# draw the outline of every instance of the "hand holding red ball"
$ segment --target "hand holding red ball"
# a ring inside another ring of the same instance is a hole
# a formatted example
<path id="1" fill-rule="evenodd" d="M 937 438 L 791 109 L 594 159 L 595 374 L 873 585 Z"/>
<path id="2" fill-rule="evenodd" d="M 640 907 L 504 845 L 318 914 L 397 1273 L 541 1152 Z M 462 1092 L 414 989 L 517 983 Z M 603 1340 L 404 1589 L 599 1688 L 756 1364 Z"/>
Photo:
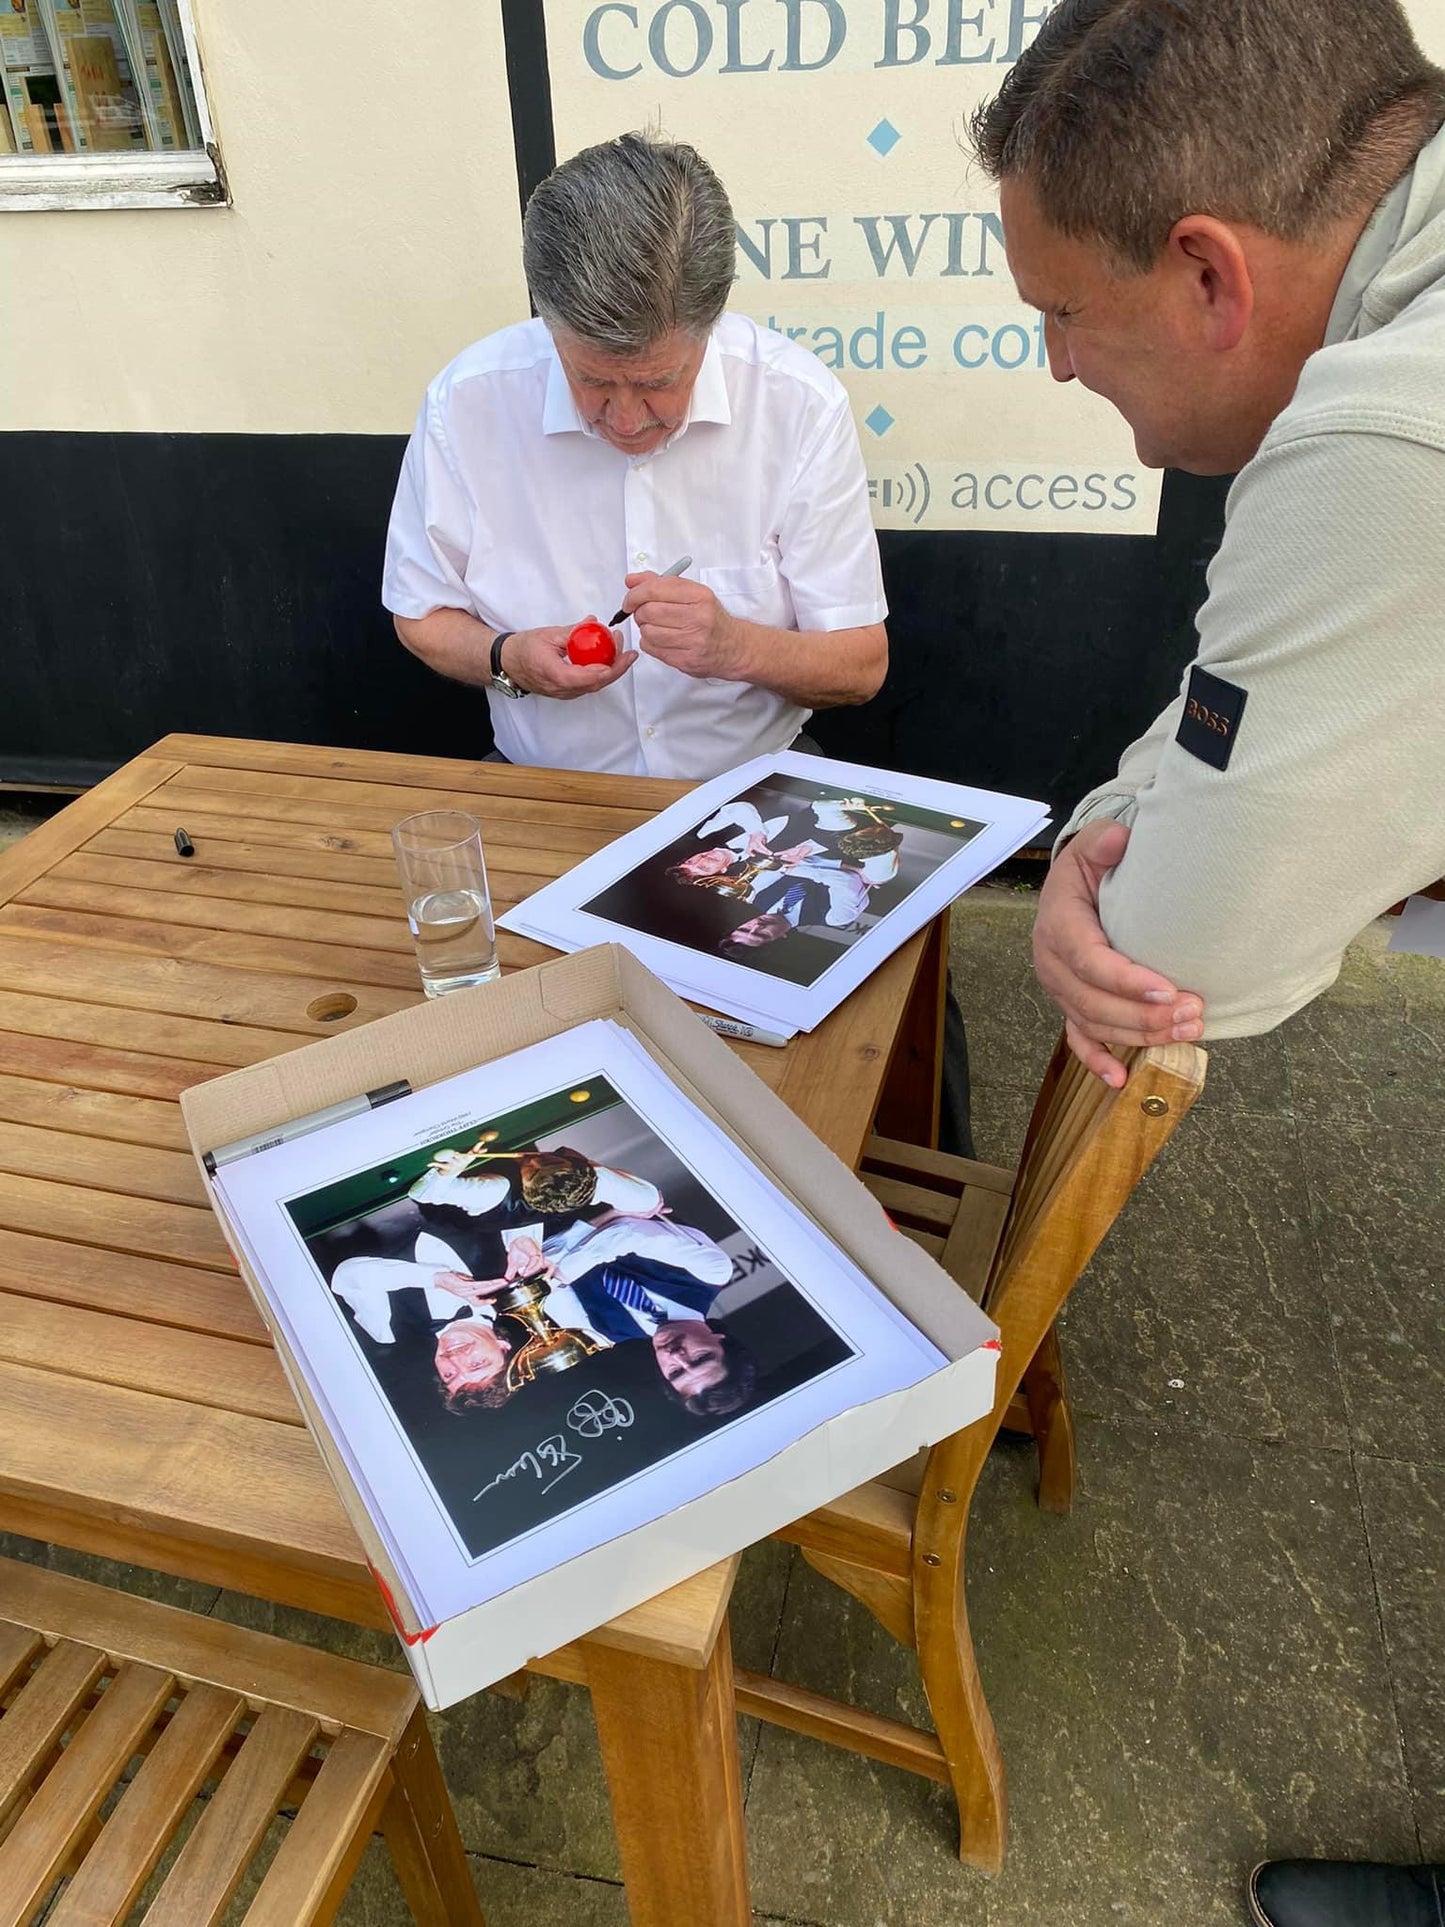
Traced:
<path id="1" fill-rule="evenodd" d="M 615 661 L 617 653 L 616 643 L 611 631 L 600 622 L 590 619 L 576 625 L 570 632 L 567 642 L 567 654 L 570 661 L 579 666 L 603 665 L 608 667 Z"/>

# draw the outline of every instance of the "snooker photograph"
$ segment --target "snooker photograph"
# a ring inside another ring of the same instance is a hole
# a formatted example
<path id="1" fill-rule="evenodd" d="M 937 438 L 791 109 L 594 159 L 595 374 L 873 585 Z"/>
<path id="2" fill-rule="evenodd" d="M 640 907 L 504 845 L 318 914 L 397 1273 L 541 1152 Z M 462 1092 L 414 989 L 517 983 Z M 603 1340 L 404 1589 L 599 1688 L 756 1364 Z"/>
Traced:
<path id="1" fill-rule="evenodd" d="M 866 934 L 981 832 L 982 822 L 777 770 L 725 803 L 578 908 L 631 930 L 803 986 L 813 985 Z"/>
<path id="2" fill-rule="evenodd" d="M 675 1150 L 602 1077 L 498 1115 L 483 1125 L 292 1199 L 284 1206 L 340 1328 L 382 1393 L 395 1427 L 468 1557 L 474 1560 L 618 1487 L 852 1358 L 854 1349 Z"/>

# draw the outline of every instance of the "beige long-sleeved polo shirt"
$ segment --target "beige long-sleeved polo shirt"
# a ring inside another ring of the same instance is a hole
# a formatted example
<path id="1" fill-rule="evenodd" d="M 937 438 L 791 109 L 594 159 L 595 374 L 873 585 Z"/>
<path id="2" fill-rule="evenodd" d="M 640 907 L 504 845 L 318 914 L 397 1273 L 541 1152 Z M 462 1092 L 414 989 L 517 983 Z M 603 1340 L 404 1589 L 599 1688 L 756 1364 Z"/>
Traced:
<path id="1" fill-rule="evenodd" d="M 1084 798 L 1064 834 L 1103 817 L 1132 826 L 1127 855 L 1101 888 L 1100 914 L 1111 944 L 1204 997 L 1209 1039 L 1270 1030 L 1334 981 L 1346 946 L 1375 915 L 1445 873 L 1445 130 L 1378 208 L 1355 249 L 1332 308 L 1325 344 L 1306 364 L 1294 396 L 1230 491 L 1224 537 L 1208 575 L 1209 596 L 1198 618 L 1199 651 L 1175 701 L 1123 755 L 1117 776 Z M 1231 718 L 1195 683 L 1195 715 L 1186 715 L 1195 668 L 1244 694 L 1243 713 Z M 1214 751 L 1211 762 L 1177 739 L 1184 738 Z"/>

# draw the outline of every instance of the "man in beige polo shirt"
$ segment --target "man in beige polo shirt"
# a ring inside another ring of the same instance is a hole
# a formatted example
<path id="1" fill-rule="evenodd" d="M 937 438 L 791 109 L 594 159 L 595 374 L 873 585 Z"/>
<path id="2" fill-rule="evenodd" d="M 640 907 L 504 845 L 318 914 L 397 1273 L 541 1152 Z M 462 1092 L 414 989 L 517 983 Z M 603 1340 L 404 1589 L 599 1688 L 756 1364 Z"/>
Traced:
<path id="1" fill-rule="evenodd" d="M 1081 1059 L 1114 1086 L 1125 1077 L 1109 1047 L 1269 1031 L 1332 983 L 1349 940 L 1391 903 L 1445 874 L 1445 133 L 1445 75 L 1422 56 L 1398 0 L 1061 0 L 973 129 L 980 160 L 999 184 L 1009 261 L 1022 296 L 1043 311 L 1052 372 L 1106 396 L 1130 422 L 1144 463 L 1237 477 L 1199 626 L 1199 650 L 1176 699 L 1067 824 L 1036 918 L 1035 965 Z M 1445 1927 L 1445 1869 L 1287 1860 L 1255 1869 L 1248 1902 L 1259 1927 Z"/>

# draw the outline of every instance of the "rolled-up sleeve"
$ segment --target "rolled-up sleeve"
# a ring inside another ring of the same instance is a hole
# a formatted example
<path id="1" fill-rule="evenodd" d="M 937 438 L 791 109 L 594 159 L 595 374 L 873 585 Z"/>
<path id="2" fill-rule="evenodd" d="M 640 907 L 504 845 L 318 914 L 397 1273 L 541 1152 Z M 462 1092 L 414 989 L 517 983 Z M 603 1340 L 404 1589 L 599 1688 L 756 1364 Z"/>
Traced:
<path id="1" fill-rule="evenodd" d="M 443 606 L 471 610 L 474 602 L 464 582 L 475 509 L 452 461 L 435 399 L 429 395 L 422 407 L 403 460 L 388 529 L 382 592 L 383 605 L 395 615 L 416 620 Z"/>

